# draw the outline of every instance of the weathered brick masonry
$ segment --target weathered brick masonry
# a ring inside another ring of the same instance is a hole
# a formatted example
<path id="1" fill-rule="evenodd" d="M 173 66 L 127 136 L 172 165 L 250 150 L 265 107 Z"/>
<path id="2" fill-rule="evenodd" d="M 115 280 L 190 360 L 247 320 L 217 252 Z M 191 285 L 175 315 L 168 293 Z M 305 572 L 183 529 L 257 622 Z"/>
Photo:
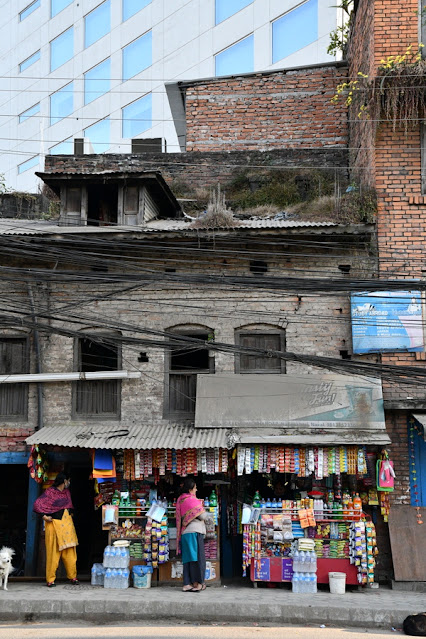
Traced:
<path id="1" fill-rule="evenodd" d="M 364 182 L 376 186 L 378 199 L 377 228 L 379 271 L 380 277 L 408 279 L 424 277 L 424 249 L 426 238 L 426 209 L 421 190 L 421 165 L 420 132 L 418 126 L 407 133 L 397 127 L 394 131 L 391 123 L 383 122 L 376 128 L 370 123 L 357 120 L 356 114 L 352 112 L 350 130 L 351 164 L 355 172 Z M 418 42 L 419 19 L 417 14 L 418 0 L 406 0 L 402 3 L 396 3 L 391 0 L 360 0 L 349 49 L 350 59 L 349 74 L 352 79 L 361 71 L 373 77 L 382 59 L 404 53 L 408 46 Z M 387 411 L 387 423 L 392 442 L 392 456 L 396 463 L 398 480 L 396 490 L 392 497 L 395 503 L 410 503 L 408 454 L 407 441 L 407 413 L 402 411 L 394 412 Z M 384 399 L 393 402 L 410 398 L 424 400 L 425 394 L 424 387 L 409 386 L 383 383 Z M 382 354 L 383 363 L 424 367 L 424 362 L 419 360 L 414 353 Z"/>
<path id="2" fill-rule="evenodd" d="M 90 155 L 78 156 L 62 156 L 56 155 L 46 156 L 45 165 L 45 172 L 92 173 L 104 171 L 148 171 L 157 170 L 161 172 L 165 180 L 173 186 L 174 182 L 184 182 L 192 189 L 200 189 L 226 183 L 244 170 L 252 168 L 261 173 L 261 169 L 296 167 L 304 167 L 309 168 L 328 167 L 335 172 L 335 167 L 342 167 L 339 172 L 346 175 L 348 160 L 346 147 L 336 147 L 300 149 L 283 148 L 264 151 L 248 151 L 244 149 L 227 151 L 197 151 L 178 154 L 174 153 L 153 154 L 149 153 L 133 155 L 123 154 Z"/>
<path id="3" fill-rule="evenodd" d="M 322 66 L 241 76 L 182 84 L 185 95 L 187 122 L 187 151 L 217 151 L 232 148 L 242 148 L 250 150 L 268 150 L 274 148 L 317 148 L 329 146 L 345 147 L 347 143 L 347 120 L 346 107 L 342 104 L 336 107 L 330 102 L 338 84 L 347 78 L 346 65 L 332 64 Z"/>

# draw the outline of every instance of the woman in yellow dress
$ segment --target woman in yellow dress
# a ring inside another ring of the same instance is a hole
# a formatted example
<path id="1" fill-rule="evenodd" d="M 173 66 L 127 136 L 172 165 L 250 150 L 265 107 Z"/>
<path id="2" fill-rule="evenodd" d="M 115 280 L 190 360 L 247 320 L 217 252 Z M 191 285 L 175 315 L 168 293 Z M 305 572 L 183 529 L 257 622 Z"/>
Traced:
<path id="1" fill-rule="evenodd" d="M 46 586 L 55 587 L 56 572 L 61 558 L 62 560 L 70 583 L 78 585 L 76 562 L 77 558 L 76 549 L 78 541 L 72 517 L 73 506 L 69 489 L 70 479 L 68 474 L 62 472 L 57 475 L 52 486 L 45 491 L 34 503 L 33 509 L 36 513 L 41 514 L 45 524 L 46 568 Z"/>

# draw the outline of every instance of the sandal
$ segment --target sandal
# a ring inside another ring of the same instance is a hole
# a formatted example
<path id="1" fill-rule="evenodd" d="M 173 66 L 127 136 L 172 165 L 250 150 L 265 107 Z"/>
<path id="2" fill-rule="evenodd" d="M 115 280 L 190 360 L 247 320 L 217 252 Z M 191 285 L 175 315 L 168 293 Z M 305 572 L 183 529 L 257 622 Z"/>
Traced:
<path id="1" fill-rule="evenodd" d="M 49 588 L 55 587 L 56 585 L 56 583 L 54 582 L 47 582 L 46 585 Z"/>
<path id="2" fill-rule="evenodd" d="M 200 588 L 195 588 L 191 591 L 194 592 L 200 592 L 206 590 L 206 584 L 202 584 Z"/>
<path id="3" fill-rule="evenodd" d="M 182 588 L 182 592 L 192 592 L 194 590 L 193 587 L 189 587 L 191 588 Z"/>
<path id="4" fill-rule="evenodd" d="M 76 578 L 72 579 L 70 579 L 69 582 L 70 584 L 75 585 L 80 585 L 80 583 L 78 579 Z"/>

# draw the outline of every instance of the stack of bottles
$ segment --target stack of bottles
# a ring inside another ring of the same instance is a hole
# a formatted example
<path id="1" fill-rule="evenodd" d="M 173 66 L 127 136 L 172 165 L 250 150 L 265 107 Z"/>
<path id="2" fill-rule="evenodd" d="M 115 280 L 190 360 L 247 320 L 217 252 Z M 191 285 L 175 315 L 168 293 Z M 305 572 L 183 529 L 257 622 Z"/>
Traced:
<path id="1" fill-rule="evenodd" d="M 296 550 L 293 556 L 293 566 L 292 591 L 297 594 L 302 594 L 307 593 L 312 594 L 317 592 L 317 578 L 316 574 L 317 566 L 317 558 L 314 550 L 310 550 L 306 551 L 302 550 Z"/>
<path id="2" fill-rule="evenodd" d="M 104 564 L 96 563 L 92 565 L 91 574 L 91 585 L 94 586 L 104 586 L 104 583 L 105 569 L 103 565 Z"/>
<path id="3" fill-rule="evenodd" d="M 105 570 L 104 581 L 104 588 L 113 589 L 124 589 L 129 587 L 129 548 L 120 546 L 107 546 L 104 551 L 103 564 Z"/>

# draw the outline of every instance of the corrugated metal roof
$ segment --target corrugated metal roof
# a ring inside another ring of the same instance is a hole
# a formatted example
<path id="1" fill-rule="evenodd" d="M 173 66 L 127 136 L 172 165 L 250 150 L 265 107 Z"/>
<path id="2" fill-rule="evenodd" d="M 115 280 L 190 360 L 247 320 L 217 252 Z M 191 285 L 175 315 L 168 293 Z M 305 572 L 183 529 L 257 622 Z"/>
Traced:
<path id="1" fill-rule="evenodd" d="M 26 442 L 31 445 L 35 444 L 52 445 L 67 447 L 120 449 L 142 449 L 173 448 L 177 449 L 192 448 L 227 448 L 227 433 L 225 429 L 195 429 L 193 426 L 164 422 L 147 425 L 117 427 L 107 424 L 85 425 L 69 426 L 71 425 L 46 426 L 27 438 Z"/>
<path id="2" fill-rule="evenodd" d="M 348 225 L 343 225 L 333 222 L 314 222 L 299 220 L 285 220 L 265 219 L 261 218 L 248 220 L 239 220 L 237 226 L 230 228 L 226 227 L 204 228 L 194 228 L 191 221 L 170 219 L 160 220 L 153 220 L 142 226 L 61 226 L 40 220 L 17 220 L 0 218 L 0 235 L 17 235 L 21 236 L 44 235 L 83 235 L 131 233 L 141 235 L 157 232 L 187 232 L 193 234 L 205 231 L 236 232 L 241 230 L 260 229 L 295 229 L 299 228 L 322 229 L 332 229 L 338 232 L 355 233 L 361 230 L 365 232 L 369 226 L 364 224 Z"/>

